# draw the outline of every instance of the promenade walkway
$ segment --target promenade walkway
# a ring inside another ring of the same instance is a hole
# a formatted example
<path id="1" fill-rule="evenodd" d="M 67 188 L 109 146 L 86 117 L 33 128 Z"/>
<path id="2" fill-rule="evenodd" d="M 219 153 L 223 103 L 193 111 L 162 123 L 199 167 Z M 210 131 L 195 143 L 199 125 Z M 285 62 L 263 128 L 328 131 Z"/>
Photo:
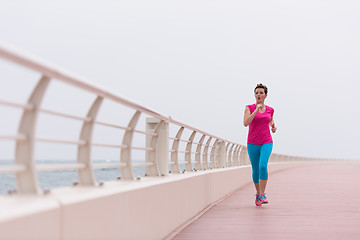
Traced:
<path id="1" fill-rule="evenodd" d="M 360 163 L 321 163 L 284 170 L 270 175 L 267 193 L 269 204 L 257 208 L 254 203 L 254 186 L 250 184 L 235 192 L 215 205 L 196 220 L 191 223 L 172 239 L 178 240 L 203 239 L 209 240 L 214 239 L 218 240 L 227 239 L 263 239 L 273 240 L 284 239 L 291 240 L 304 239 L 308 240 L 317 239 L 360 239 L 360 187 Z"/>

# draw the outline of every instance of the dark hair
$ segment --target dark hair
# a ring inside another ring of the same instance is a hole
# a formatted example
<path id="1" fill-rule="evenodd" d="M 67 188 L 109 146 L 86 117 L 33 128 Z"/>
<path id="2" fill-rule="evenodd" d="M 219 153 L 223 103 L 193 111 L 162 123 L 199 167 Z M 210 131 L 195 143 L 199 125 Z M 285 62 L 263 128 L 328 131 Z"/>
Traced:
<path id="1" fill-rule="evenodd" d="M 254 90 L 254 93 L 256 89 L 260 88 L 264 89 L 265 94 L 267 94 L 268 90 L 268 88 L 264 85 L 260 83 L 259 85 L 258 83 Z"/>

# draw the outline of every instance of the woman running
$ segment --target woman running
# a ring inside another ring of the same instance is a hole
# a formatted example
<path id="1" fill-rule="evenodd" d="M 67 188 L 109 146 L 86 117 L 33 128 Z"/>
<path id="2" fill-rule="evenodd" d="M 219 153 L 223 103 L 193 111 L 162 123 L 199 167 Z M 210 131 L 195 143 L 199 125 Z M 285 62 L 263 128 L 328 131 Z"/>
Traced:
<path id="1" fill-rule="evenodd" d="M 254 89 L 256 104 L 248 105 L 246 107 L 244 115 L 244 125 L 245 127 L 249 126 L 248 138 L 247 143 L 247 148 L 252 167 L 252 178 L 257 192 L 255 201 L 256 207 L 268 203 L 268 201 L 265 195 L 265 191 L 268 178 L 268 174 L 267 167 L 270 155 L 272 151 L 273 143 L 272 137 L 270 133 L 270 126 L 273 133 L 275 133 L 277 129 L 274 122 L 273 117 L 274 110 L 272 107 L 264 105 L 268 90 L 266 86 L 259 83 Z"/>

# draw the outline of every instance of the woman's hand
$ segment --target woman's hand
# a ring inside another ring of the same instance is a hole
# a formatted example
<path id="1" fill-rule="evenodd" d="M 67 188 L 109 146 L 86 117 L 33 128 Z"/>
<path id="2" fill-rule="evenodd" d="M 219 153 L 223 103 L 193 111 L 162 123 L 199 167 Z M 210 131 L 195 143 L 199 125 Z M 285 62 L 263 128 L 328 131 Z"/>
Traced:
<path id="1" fill-rule="evenodd" d="M 277 128 L 276 129 L 275 124 L 272 124 L 271 126 L 271 130 L 274 134 L 276 132 Z"/>
<path id="2" fill-rule="evenodd" d="M 256 112 L 256 113 L 263 110 L 264 106 L 264 104 L 258 104 L 257 103 L 256 108 L 254 112 Z"/>

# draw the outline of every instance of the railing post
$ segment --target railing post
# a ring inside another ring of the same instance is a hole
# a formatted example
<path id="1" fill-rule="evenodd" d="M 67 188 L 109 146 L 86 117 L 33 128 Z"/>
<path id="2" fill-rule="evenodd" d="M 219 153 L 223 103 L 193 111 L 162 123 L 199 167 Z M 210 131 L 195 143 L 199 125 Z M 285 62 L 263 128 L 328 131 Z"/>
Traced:
<path id="1" fill-rule="evenodd" d="M 246 153 L 245 146 L 241 146 L 240 159 L 240 165 L 247 165 L 246 158 Z"/>
<path id="2" fill-rule="evenodd" d="M 85 168 L 78 170 L 79 181 L 81 185 L 95 185 L 96 183 L 92 166 L 91 157 L 92 139 L 94 124 L 96 117 L 102 103 L 103 99 L 102 97 L 98 96 L 94 102 L 87 115 L 91 120 L 90 122 L 84 122 L 82 128 L 80 136 L 80 140 L 84 140 L 87 144 L 83 146 L 78 146 L 78 150 L 77 163 L 85 163 Z"/>
<path id="3" fill-rule="evenodd" d="M 152 133 L 156 134 L 152 136 L 146 134 L 146 146 L 155 149 L 152 151 L 147 151 L 146 156 L 146 162 L 151 162 L 155 164 L 151 166 L 146 166 L 146 174 L 149 176 L 165 176 L 169 175 L 169 124 L 164 121 L 165 120 L 160 120 L 156 118 L 148 117 L 146 120 L 146 132 Z"/>
<path id="4" fill-rule="evenodd" d="M 216 168 L 217 164 L 215 162 L 215 157 L 217 144 L 219 140 L 217 138 L 213 144 L 211 151 L 210 158 L 210 167 L 212 168 Z"/>
<path id="5" fill-rule="evenodd" d="M 39 194 L 40 190 L 38 186 L 38 182 L 36 174 L 36 169 L 34 157 L 34 144 L 36 121 L 37 123 L 38 110 L 50 80 L 51 79 L 43 75 L 33 91 L 27 103 L 33 106 L 32 110 L 24 109 L 21 121 L 19 127 L 18 134 L 27 136 L 25 140 L 17 140 L 16 143 L 15 164 L 24 165 L 26 169 L 24 172 L 20 172 L 16 173 L 17 190 L 21 194 Z"/>
<path id="6" fill-rule="evenodd" d="M 193 169 L 191 155 L 192 155 L 191 150 L 192 152 L 192 143 L 196 133 L 196 131 L 193 131 L 188 140 L 188 142 L 186 146 L 185 161 L 185 167 L 187 171 L 192 171 Z"/>
<path id="7" fill-rule="evenodd" d="M 244 162 L 243 152 L 242 148 L 244 147 L 240 146 L 239 157 L 239 166 L 246 165 L 242 162 Z"/>
<path id="8" fill-rule="evenodd" d="M 227 161 L 229 153 L 228 149 L 229 151 L 229 147 L 231 143 L 228 142 L 226 145 L 225 149 L 226 153 L 226 157 L 225 155 L 226 160 L 224 161 L 226 161 L 226 165 L 227 167 L 231 167 L 231 163 L 230 165 Z"/>
<path id="9" fill-rule="evenodd" d="M 208 150 L 210 143 L 212 139 L 212 137 L 209 137 L 203 150 L 203 155 L 202 159 L 203 163 L 202 165 L 204 169 L 208 169 L 209 168 L 208 159 Z"/>
<path id="10" fill-rule="evenodd" d="M 199 142 L 196 149 L 195 160 L 195 168 L 197 169 L 201 169 L 201 157 L 200 159 L 201 154 L 201 150 L 203 142 L 206 136 L 207 135 L 203 134 L 199 141 Z"/>
<path id="11" fill-rule="evenodd" d="M 238 150 L 237 148 L 236 157 L 236 165 L 239 166 L 240 166 L 240 160 L 241 146 L 239 146 Z"/>
<path id="12" fill-rule="evenodd" d="M 219 159 L 218 157 L 219 163 L 218 161 L 218 166 L 223 168 L 226 167 L 226 150 L 225 143 L 224 141 L 220 141 L 219 143 L 218 141 L 218 151 L 217 151 L 219 155 L 218 154 Z"/>
<path id="13" fill-rule="evenodd" d="M 171 153 L 171 171 L 174 173 L 180 173 L 180 167 L 178 161 L 178 153 L 179 143 L 181 138 L 182 132 L 183 134 L 184 127 L 180 127 L 180 128 L 177 133 L 175 137 L 175 140 L 173 141 Z"/>
<path id="14" fill-rule="evenodd" d="M 245 161 L 247 165 L 251 165 L 251 163 L 247 149 L 247 147 L 243 147 L 244 151 Z"/>
<path id="15" fill-rule="evenodd" d="M 237 145 L 236 146 L 233 152 L 232 157 L 232 162 L 234 166 L 239 166 L 239 164 L 237 162 L 237 158 L 236 160 L 238 153 L 238 151 L 240 147 L 241 146 Z"/>
<path id="16" fill-rule="evenodd" d="M 132 142 L 134 131 L 141 113 L 141 112 L 137 110 L 134 114 L 128 125 L 128 129 L 126 130 L 124 135 L 123 138 L 122 145 L 125 147 L 121 149 L 120 157 L 120 161 L 121 163 L 125 163 L 127 165 L 124 167 L 120 168 L 122 177 L 127 180 L 133 180 L 134 178 L 131 159 L 131 150 Z"/>
<path id="17" fill-rule="evenodd" d="M 232 162 L 233 148 L 235 145 L 236 144 L 232 144 L 232 145 L 229 150 L 228 153 L 228 161 L 229 167 L 234 166 L 236 165 Z"/>

